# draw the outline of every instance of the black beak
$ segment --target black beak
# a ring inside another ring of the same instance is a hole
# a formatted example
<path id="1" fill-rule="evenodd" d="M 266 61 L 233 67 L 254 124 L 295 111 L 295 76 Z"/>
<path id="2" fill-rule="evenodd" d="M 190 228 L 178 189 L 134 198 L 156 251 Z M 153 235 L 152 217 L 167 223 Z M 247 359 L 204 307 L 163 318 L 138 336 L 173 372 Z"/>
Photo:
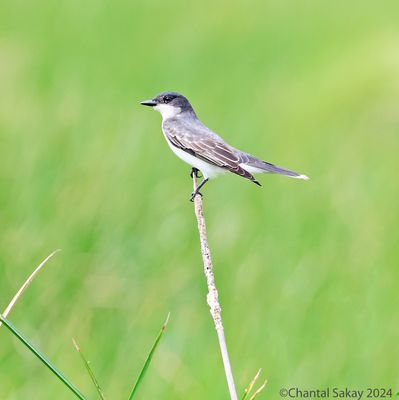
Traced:
<path id="1" fill-rule="evenodd" d="M 153 107 L 157 105 L 157 102 L 156 102 L 152 100 L 146 100 L 139 103 L 142 105 Z"/>

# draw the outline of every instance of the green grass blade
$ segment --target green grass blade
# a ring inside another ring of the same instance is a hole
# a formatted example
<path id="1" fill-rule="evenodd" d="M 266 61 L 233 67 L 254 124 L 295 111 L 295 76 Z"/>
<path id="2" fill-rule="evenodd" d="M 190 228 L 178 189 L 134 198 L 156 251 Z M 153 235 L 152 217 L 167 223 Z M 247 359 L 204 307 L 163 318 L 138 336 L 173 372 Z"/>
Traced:
<path id="1" fill-rule="evenodd" d="M 72 340 L 76 350 L 79 354 L 94 385 L 101 400 L 106 400 L 104 393 L 98 382 L 94 373 L 90 366 L 90 364 L 81 351 L 81 349 L 77 342 L 72 338 Z"/>
<path id="2" fill-rule="evenodd" d="M 266 386 L 267 382 L 267 380 L 265 380 L 263 384 L 257 389 L 250 399 L 251 400 L 255 400 L 255 399 L 259 393 L 261 393 Z"/>
<path id="3" fill-rule="evenodd" d="M 249 384 L 247 388 L 246 387 L 245 392 L 241 400 L 248 400 L 246 399 L 253 400 L 257 397 L 257 396 L 264 388 L 266 385 L 267 381 L 264 382 L 255 392 L 250 399 L 249 398 L 249 397 L 251 394 L 252 390 L 258 379 L 262 370 L 263 369 L 259 369 L 257 373 Z"/>
<path id="4" fill-rule="evenodd" d="M 149 353 L 141 371 L 137 379 L 131 392 L 128 400 L 132 400 L 141 382 L 150 363 L 156 349 L 169 321 L 169 319 L 170 313 L 169 313 L 157 336 Z"/>
<path id="5" fill-rule="evenodd" d="M 46 367 L 50 369 L 53 374 L 60 380 L 64 383 L 64 385 L 70 389 L 75 395 L 77 397 L 82 400 L 86 400 L 83 394 L 79 392 L 79 390 L 66 378 L 61 371 L 60 371 L 50 363 L 43 354 L 42 354 L 24 337 L 17 330 L 7 319 L 0 315 L 0 319 L 3 324 L 37 357 Z"/>
<path id="6" fill-rule="evenodd" d="M 253 378 L 248 386 L 245 390 L 244 397 L 243 395 L 242 400 L 246 400 L 248 399 L 251 392 L 253 388 L 253 387 L 258 379 L 261 372 L 261 369 L 259 369 L 257 373 L 254 378 Z"/>

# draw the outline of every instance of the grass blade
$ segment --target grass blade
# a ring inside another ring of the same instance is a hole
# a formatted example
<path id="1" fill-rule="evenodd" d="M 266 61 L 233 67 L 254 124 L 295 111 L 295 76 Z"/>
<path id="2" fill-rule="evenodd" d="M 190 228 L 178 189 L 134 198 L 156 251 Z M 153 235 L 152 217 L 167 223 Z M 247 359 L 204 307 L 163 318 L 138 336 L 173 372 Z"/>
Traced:
<path id="1" fill-rule="evenodd" d="M 246 400 L 249 396 L 252 389 L 258 379 L 261 372 L 261 369 L 259 369 L 257 373 L 254 378 L 253 378 L 248 386 L 245 390 L 244 397 L 243 395 L 242 400 Z"/>
<path id="2" fill-rule="evenodd" d="M 149 353 L 141 371 L 136 381 L 128 399 L 128 400 L 132 400 L 141 382 L 150 363 L 154 353 L 164 332 L 169 321 L 169 319 L 170 313 L 169 313 L 157 336 Z"/>
<path id="3" fill-rule="evenodd" d="M 12 299 L 4 311 L 2 315 L 5 318 L 7 318 L 11 310 L 14 306 L 23 293 L 30 284 L 34 278 L 42 268 L 47 262 L 49 260 L 58 252 L 62 250 L 59 249 L 54 251 L 43 260 L 36 268 L 27 279 Z M 2 324 L 0 320 L 0 328 Z"/>
<path id="4" fill-rule="evenodd" d="M 244 397 L 243 395 L 242 400 L 246 400 L 249 398 L 250 394 L 260 375 L 261 371 L 261 369 L 259 369 L 257 373 L 248 386 L 245 390 Z M 258 388 L 250 398 L 249 400 L 255 400 L 255 399 L 259 393 L 263 390 L 267 383 L 267 380 L 265 380 L 263 384 Z"/>
<path id="5" fill-rule="evenodd" d="M 70 389 L 75 395 L 75 396 L 81 400 L 87 400 L 81 392 L 64 376 L 62 372 L 52 365 L 48 359 L 42 354 L 24 337 L 17 330 L 7 319 L 0 315 L 0 321 L 32 352 L 46 367 L 50 369 L 53 374 L 60 380 L 64 383 L 64 385 Z"/>
<path id="6" fill-rule="evenodd" d="M 102 389 L 99 384 L 93 371 L 90 366 L 90 364 L 81 351 L 80 347 L 75 340 L 75 339 L 72 338 L 73 343 L 76 350 L 79 354 L 94 385 L 99 395 L 100 399 L 105 400 L 106 400 L 105 396 Z"/>
<path id="7" fill-rule="evenodd" d="M 264 389 L 267 383 L 267 380 L 265 380 L 263 384 L 258 388 L 250 399 L 251 400 L 255 400 L 255 399 L 260 392 Z"/>

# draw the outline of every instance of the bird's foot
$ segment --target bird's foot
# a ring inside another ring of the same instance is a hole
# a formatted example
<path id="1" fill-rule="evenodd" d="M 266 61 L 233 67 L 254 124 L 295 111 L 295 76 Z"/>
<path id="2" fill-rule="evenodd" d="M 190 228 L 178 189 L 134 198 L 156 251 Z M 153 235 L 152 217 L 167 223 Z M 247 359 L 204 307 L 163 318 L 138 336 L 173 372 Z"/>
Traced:
<path id="1" fill-rule="evenodd" d="M 191 178 L 195 177 L 194 176 L 198 178 L 200 178 L 201 177 L 200 172 L 198 169 L 193 167 L 191 170 L 190 175 Z"/>
<path id="2" fill-rule="evenodd" d="M 190 202 L 193 202 L 196 195 L 201 195 L 199 196 L 203 197 L 203 194 L 197 190 L 193 191 L 195 192 L 192 192 L 190 199 Z"/>
<path id="3" fill-rule="evenodd" d="M 193 201 L 195 197 L 197 194 L 201 196 L 202 198 L 202 193 L 200 193 L 201 188 L 208 182 L 209 178 L 205 178 L 195 189 L 192 193 L 191 196 L 190 201 Z"/>

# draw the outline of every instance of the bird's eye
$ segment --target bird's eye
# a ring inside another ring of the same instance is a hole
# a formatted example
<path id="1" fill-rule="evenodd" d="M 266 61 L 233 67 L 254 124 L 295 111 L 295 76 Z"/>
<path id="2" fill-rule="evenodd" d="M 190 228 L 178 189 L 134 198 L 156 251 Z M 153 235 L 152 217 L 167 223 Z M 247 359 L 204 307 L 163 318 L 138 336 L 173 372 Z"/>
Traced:
<path id="1" fill-rule="evenodd" d="M 172 99 L 172 97 L 170 96 L 164 96 L 164 103 L 169 103 Z"/>

